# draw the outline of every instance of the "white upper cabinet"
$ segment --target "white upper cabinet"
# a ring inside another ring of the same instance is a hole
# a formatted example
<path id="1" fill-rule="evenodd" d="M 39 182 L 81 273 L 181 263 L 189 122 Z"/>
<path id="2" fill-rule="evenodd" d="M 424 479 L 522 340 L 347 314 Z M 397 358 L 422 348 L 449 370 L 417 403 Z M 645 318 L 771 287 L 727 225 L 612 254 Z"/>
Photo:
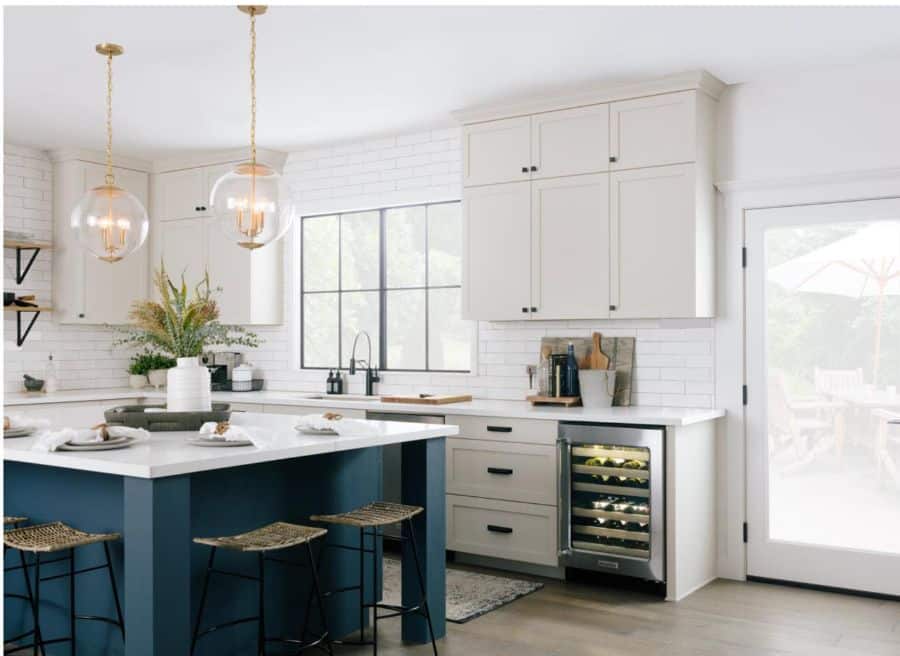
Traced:
<path id="1" fill-rule="evenodd" d="M 609 175 L 603 173 L 536 181 L 532 183 L 533 249 L 532 294 L 532 319 L 550 318 L 555 319 L 603 318 L 609 316 Z"/>
<path id="2" fill-rule="evenodd" d="M 605 88 L 579 90 L 567 96 L 535 98 L 500 106 L 475 108 L 454 113 L 463 123 L 463 189 L 465 241 L 463 290 L 469 319 L 493 320 L 554 320 L 620 318 L 679 318 L 714 316 L 714 247 L 715 197 L 713 185 L 717 100 L 725 85 L 701 70 L 649 81 Z"/>
<path id="3" fill-rule="evenodd" d="M 712 213 L 700 207 L 709 202 L 712 192 L 699 185 L 694 163 L 611 173 L 611 305 L 615 308 L 609 315 L 614 318 L 677 318 L 713 316 L 713 230 Z"/>
<path id="4" fill-rule="evenodd" d="M 70 223 L 70 213 L 85 191 L 105 183 L 105 165 L 76 159 L 57 160 L 54 165 L 54 203 L 53 300 L 55 320 L 65 324 L 104 324 L 121 325 L 129 322 L 128 316 L 134 301 L 146 298 L 148 289 L 148 248 L 146 244 L 119 262 L 110 263 L 97 259 L 82 247 Z M 141 171 L 114 167 L 116 183 L 136 196 L 146 208 L 148 204 L 149 174 Z"/>
<path id="5" fill-rule="evenodd" d="M 609 107 L 605 104 L 537 114 L 531 117 L 532 127 L 530 169 L 532 173 L 532 179 L 536 179 L 607 171 L 609 167 Z"/>
<path id="6" fill-rule="evenodd" d="M 474 186 L 517 181 L 530 179 L 531 151 L 531 117 L 518 117 L 466 126 L 463 131 L 462 145 L 463 149 L 463 186 Z"/>
<path id="7" fill-rule="evenodd" d="M 210 197 L 213 187 L 220 177 L 234 167 L 232 162 L 208 166 L 177 170 L 156 175 L 154 181 L 155 210 L 153 214 L 154 238 L 154 269 L 162 259 L 170 276 L 177 282 L 183 271 L 188 285 L 193 288 L 208 273 L 220 311 L 221 323 L 268 325 L 280 324 L 283 320 L 283 257 L 284 239 L 252 251 L 241 247 L 227 238 L 212 216 Z"/>
<path id="8" fill-rule="evenodd" d="M 697 140 L 696 121 L 696 91 L 686 91 L 611 103 L 609 117 L 611 170 L 618 170 L 675 164 L 695 161 Z"/>
<path id="9" fill-rule="evenodd" d="M 463 200 L 464 221 L 464 277 L 470 284 L 464 284 L 464 317 L 487 320 L 507 320 L 528 318 L 531 305 L 531 183 L 521 182 L 468 189 Z"/>

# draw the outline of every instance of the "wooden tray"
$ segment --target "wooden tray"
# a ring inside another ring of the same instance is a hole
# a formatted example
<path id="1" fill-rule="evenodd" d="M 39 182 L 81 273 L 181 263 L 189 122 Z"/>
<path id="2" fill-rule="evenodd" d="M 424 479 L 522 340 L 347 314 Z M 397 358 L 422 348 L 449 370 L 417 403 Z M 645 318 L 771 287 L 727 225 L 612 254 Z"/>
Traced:
<path id="1" fill-rule="evenodd" d="M 224 403 L 212 403 L 212 411 L 174 412 L 160 411 L 146 412 L 146 408 L 159 409 L 164 409 L 165 405 L 129 405 L 119 406 L 106 410 L 104 414 L 106 423 L 110 425 L 122 425 L 137 428 L 143 428 L 151 432 L 180 431 L 196 431 L 205 423 L 211 421 L 219 422 L 228 420 L 231 415 L 230 404 Z"/>
<path id="2" fill-rule="evenodd" d="M 441 405 L 455 403 L 472 401 L 472 396 L 467 394 L 461 395 L 429 395 L 423 396 L 419 395 L 415 396 L 382 396 L 380 400 L 386 403 L 404 403 L 430 405 Z"/>
<path id="3" fill-rule="evenodd" d="M 535 395 L 526 397 L 526 400 L 532 403 L 532 405 L 558 405 L 566 407 L 570 407 L 580 405 L 581 401 L 580 397 L 562 397 L 540 396 Z"/>

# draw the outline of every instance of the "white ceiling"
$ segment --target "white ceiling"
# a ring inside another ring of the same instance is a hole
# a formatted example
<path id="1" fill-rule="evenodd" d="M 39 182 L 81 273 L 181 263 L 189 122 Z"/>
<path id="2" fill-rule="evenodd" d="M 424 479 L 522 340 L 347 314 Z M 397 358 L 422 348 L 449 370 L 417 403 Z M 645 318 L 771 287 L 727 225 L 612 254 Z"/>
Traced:
<path id="1" fill-rule="evenodd" d="M 275 7 L 258 19 L 259 145 L 280 150 L 453 124 L 448 113 L 454 109 L 592 82 L 647 78 L 703 67 L 729 84 L 790 72 L 900 57 L 900 8 L 554 7 L 344 7 Z M 238 147 L 246 144 L 248 128 L 248 18 L 233 7 L 6 7 L 5 12 L 5 139 L 10 142 L 46 148 L 73 146 L 100 149 L 104 142 L 104 62 L 92 49 L 98 41 L 123 43 L 127 53 L 114 62 L 116 152 L 148 159 L 190 151 Z"/>

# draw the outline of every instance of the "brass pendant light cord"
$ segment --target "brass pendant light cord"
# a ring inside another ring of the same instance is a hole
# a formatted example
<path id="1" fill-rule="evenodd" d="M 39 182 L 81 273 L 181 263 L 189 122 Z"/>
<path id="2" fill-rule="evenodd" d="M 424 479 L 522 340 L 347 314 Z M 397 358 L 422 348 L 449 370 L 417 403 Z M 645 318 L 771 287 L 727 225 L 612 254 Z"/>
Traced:
<path id="1" fill-rule="evenodd" d="M 107 147 L 106 145 L 106 174 L 105 179 L 107 185 L 114 185 L 114 178 L 112 160 L 112 141 L 113 137 L 112 128 L 112 68 L 113 52 L 107 53 L 107 80 L 106 113 Z"/>
<path id="2" fill-rule="evenodd" d="M 256 11 L 252 9 L 249 13 L 250 17 L 250 38 L 251 42 L 250 57 L 250 77 L 251 99 L 251 114 L 250 137 L 251 162 L 255 169 L 257 156 L 256 151 L 256 70 L 255 66 L 256 52 Z"/>

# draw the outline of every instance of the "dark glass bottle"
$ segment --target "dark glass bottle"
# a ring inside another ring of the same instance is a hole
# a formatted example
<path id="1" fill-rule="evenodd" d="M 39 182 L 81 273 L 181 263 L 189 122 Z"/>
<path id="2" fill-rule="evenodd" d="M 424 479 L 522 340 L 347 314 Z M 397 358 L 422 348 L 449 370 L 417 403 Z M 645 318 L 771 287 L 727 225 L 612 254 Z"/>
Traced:
<path id="1" fill-rule="evenodd" d="M 339 369 L 335 371 L 334 380 L 334 394 L 344 394 L 344 380 Z"/>
<path id="2" fill-rule="evenodd" d="M 577 362 L 575 356 L 573 343 L 569 342 L 567 350 L 567 354 L 565 372 L 565 396 L 580 396 L 580 391 L 579 387 Z"/>
<path id="3" fill-rule="evenodd" d="M 329 370 L 328 375 L 326 382 L 326 394 L 335 394 L 335 383 L 333 370 Z"/>

